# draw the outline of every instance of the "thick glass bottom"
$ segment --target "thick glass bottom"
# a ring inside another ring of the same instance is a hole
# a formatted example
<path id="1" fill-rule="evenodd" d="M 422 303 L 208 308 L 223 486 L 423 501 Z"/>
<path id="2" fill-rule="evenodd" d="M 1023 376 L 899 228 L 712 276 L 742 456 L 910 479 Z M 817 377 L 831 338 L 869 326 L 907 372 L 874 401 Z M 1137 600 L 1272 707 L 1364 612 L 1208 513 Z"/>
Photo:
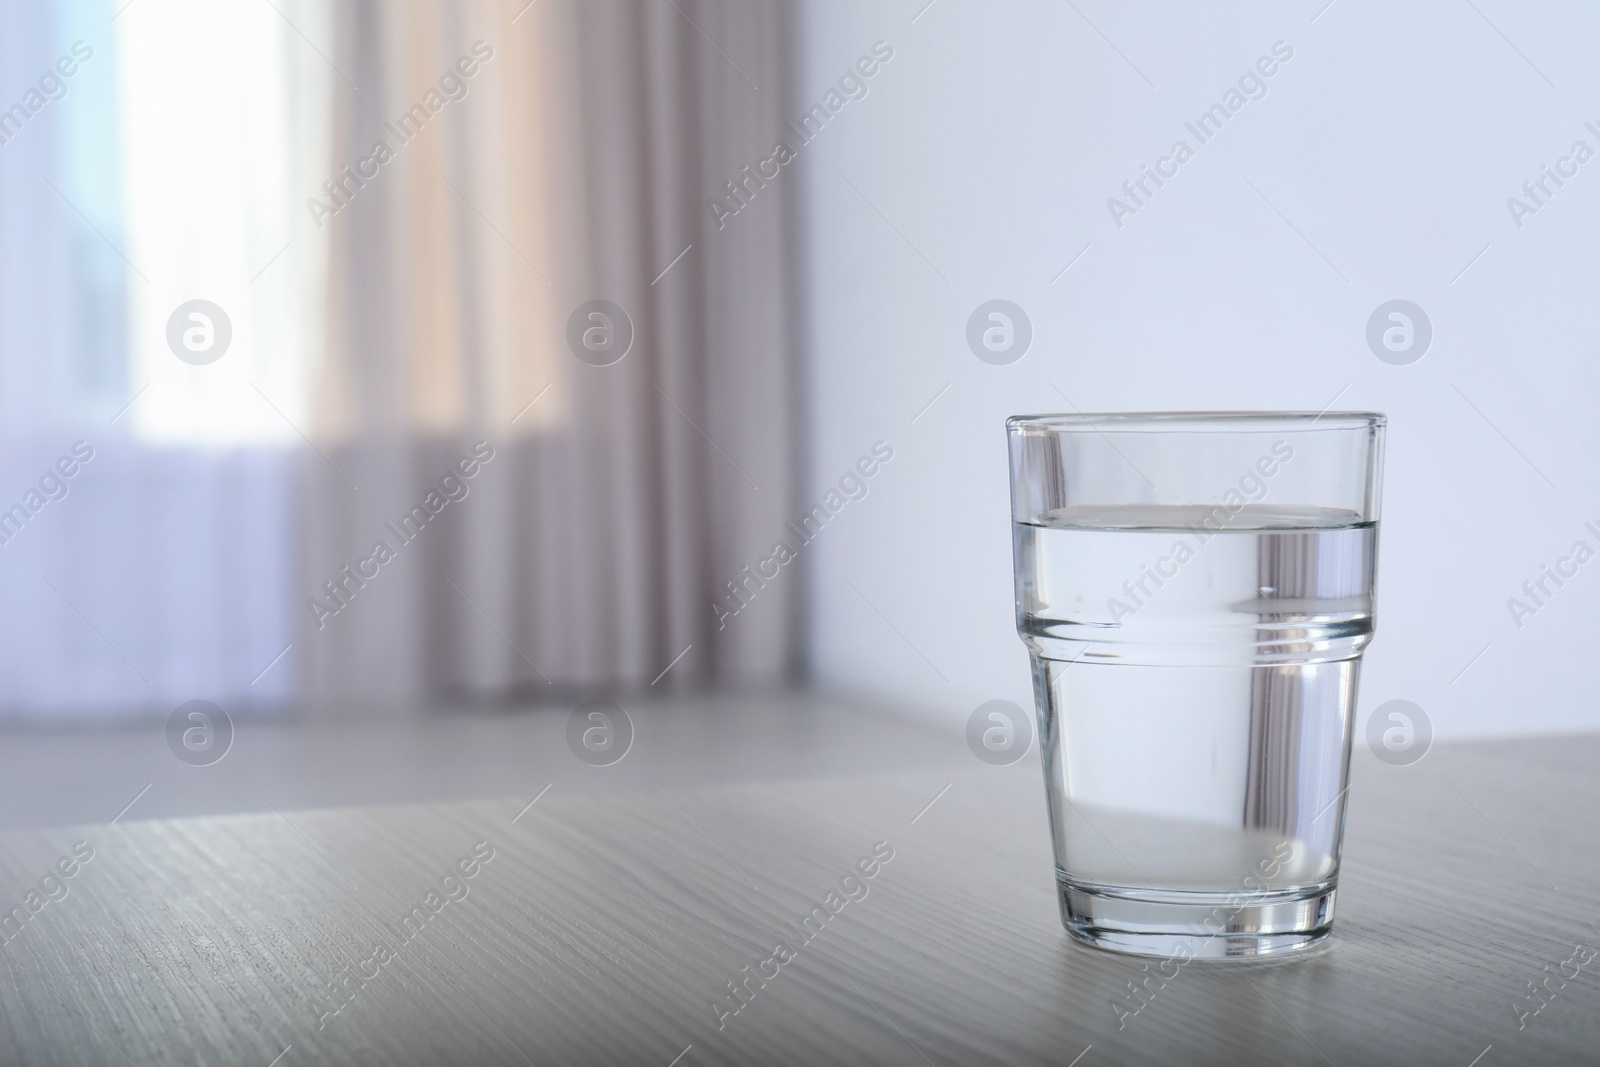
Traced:
<path id="1" fill-rule="evenodd" d="M 1072 938 L 1097 948 L 1115 952 L 1167 958 L 1217 960 L 1256 960 L 1305 952 L 1323 943 L 1331 931 L 1336 890 L 1333 882 L 1273 892 L 1209 892 L 1147 890 L 1081 882 L 1058 870 L 1059 903 L 1064 926 Z"/>

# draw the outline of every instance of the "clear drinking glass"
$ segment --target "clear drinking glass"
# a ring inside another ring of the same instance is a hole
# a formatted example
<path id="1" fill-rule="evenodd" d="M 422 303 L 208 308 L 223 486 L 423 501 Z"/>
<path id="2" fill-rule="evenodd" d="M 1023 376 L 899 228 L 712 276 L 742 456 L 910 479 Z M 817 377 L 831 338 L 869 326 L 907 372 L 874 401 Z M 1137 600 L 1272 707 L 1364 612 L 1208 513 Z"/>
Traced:
<path id="1" fill-rule="evenodd" d="M 1071 936 L 1100 947 L 1136 953 L 1201 958 L 1256 957 L 1305 949 L 1327 936 L 1333 920 L 1359 662 L 1374 630 L 1374 591 L 1384 418 L 1383 414 L 1222 412 L 1046 415 L 1008 419 L 1018 630 L 1031 655 L 1062 920 Z"/>

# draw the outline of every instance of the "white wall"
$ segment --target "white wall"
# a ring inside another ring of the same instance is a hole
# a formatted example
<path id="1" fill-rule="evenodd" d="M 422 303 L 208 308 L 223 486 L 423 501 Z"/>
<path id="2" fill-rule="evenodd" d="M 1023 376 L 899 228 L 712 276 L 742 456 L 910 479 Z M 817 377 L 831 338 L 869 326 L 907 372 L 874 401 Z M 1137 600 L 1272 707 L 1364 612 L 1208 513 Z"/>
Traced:
<path id="1" fill-rule="evenodd" d="M 952 719 L 997 696 L 1030 706 L 1026 659 L 1013 628 L 1004 418 L 1012 413 L 1069 410 L 1057 387 L 1081 410 L 1243 408 L 1380 409 L 1391 417 L 1382 532 L 1379 634 L 1366 659 L 1360 717 L 1389 698 L 1416 700 L 1441 737 L 1600 728 L 1587 669 L 1599 638 L 1600 560 L 1590 562 L 1518 629 L 1506 601 L 1581 538 L 1600 550 L 1600 498 L 1595 473 L 1600 202 L 1600 159 L 1590 162 L 1518 229 L 1506 200 L 1581 139 L 1600 152 L 1600 105 L 1584 111 L 1600 80 L 1592 61 L 1600 10 L 1569 2 L 1531 10 L 1508 0 L 1381 5 L 1367 0 L 1213 4 L 936 0 L 869 4 L 812 0 L 801 11 L 795 99 L 814 101 L 877 39 L 896 54 L 791 167 L 803 240 L 804 319 L 812 378 L 812 485 L 818 494 L 878 438 L 892 442 L 896 457 L 818 538 L 811 553 L 813 662 L 818 678 Z M 1019 303 L 1033 320 L 1032 350 L 1013 366 L 987 366 L 966 348 L 965 321 L 979 303 L 998 296 Z M 1390 298 L 1415 300 L 1431 318 L 1435 337 L 1423 360 L 1404 367 L 1381 363 L 1365 343 L 1367 317 Z M 1208 145 L 1185 128 L 1280 39 L 1294 55 Z M 1182 137 L 1197 154 L 1119 230 L 1105 202 Z"/>

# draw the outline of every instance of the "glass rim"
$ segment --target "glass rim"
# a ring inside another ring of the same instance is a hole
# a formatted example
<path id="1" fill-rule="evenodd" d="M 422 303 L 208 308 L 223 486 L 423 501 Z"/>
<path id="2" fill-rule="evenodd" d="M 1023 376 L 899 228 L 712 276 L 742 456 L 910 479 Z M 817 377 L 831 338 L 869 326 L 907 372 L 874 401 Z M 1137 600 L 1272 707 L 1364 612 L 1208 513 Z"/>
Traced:
<path id="1" fill-rule="evenodd" d="M 1008 433 L 1091 432 L 1152 433 L 1190 432 L 1267 432 L 1276 431 L 1305 432 L 1346 431 L 1385 427 L 1387 422 L 1386 414 L 1369 411 L 1312 411 L 1222 410 L 1208 411 L 1085 412 L 1010 416 L 1006 421 Z"/>

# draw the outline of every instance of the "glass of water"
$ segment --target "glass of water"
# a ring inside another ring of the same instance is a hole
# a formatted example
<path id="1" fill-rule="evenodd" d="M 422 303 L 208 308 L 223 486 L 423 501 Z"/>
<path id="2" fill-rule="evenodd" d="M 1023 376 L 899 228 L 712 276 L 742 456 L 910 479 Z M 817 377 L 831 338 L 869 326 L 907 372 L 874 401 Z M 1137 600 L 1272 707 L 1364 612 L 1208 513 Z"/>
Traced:
<path id="1" fill-rule="evenodd" d="M 1071 936 L 1104 949 L 1185 958 L 1250 958 L 1305 950 L 1327 936 L 1333 920 L 1360 658 L 1374 631 L 1374 592 L 1384 416 L 1375 413 L 1219 413 L 1049 414 L 1008 419 L 1018 630 L 1030 652 L 1062 918 Z"/>

